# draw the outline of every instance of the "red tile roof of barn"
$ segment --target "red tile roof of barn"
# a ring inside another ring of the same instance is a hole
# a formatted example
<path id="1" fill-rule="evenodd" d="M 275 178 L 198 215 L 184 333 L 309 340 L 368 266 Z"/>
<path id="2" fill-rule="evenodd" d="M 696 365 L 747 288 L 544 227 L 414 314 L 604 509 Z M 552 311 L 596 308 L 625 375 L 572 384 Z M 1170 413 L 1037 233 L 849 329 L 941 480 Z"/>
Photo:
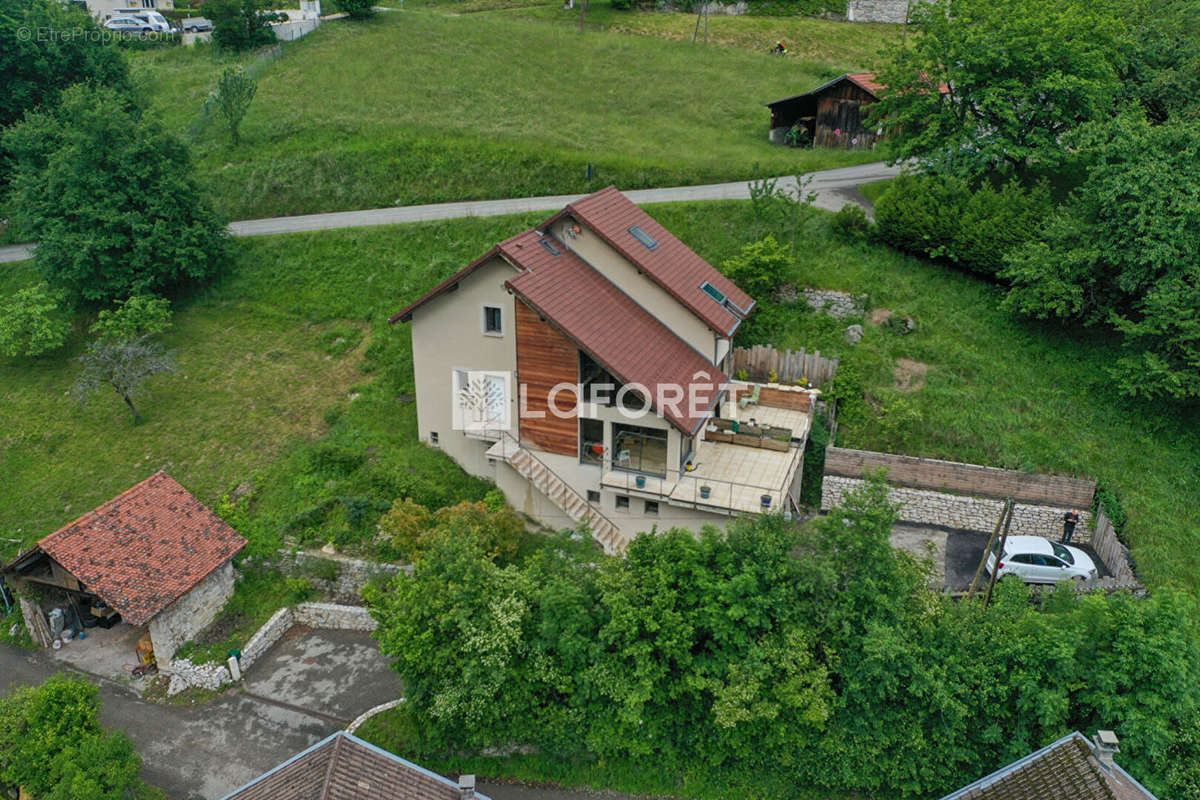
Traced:
<path id="1" fill-rule="evenodd" d="M 555 239 L 531 230 L 500 245 L 500 253 L 526 271 L 506 281 L 508 287 L 623 383 L 640 383 L 651 391 L 653 401 L 659 397 L 659 386 L 678 385 L 686 391 L 678 410 L 660 409 L 666 419 L 689 436 L 705 421 L 728 377 L 600 273 Z M 557 249 L 558 256 L 543 246 L 543 241 Z"/>
<path id="2" fill-rule="evenodd" d="M 867 72 L 861 73 L 849 73 L 844 76 L 845 78 L 866 91 L 876 96 L 879 96 L 880 91 L 886 87 L 882 84 L 876 81 L 876 77 L 875 73 Z"/>
<path id="3" fill-rule="evenodd" d="M 543 231 L 566 214 L 590 229 L 674 297 L 713 330 L 723 336 L 731 336 L 744 316 L 753 308 L 754 300 L 614 187 L 610 186 L 570 204 L 543 225 Z M 740 311 L 736 314 L 700 288 L 706 281 L 719 290 Z M 658 242 L 657 248 L 650 249 L 631 234 L 630 229 L 636 226 Z"/>
<path id="4" fill-rule="evenodd" d="M 243 548 L 247 541 L 172 478 L 161 471 L 38 542 L 38 546 L 133 625 L 142 625 L 189 591 Z"/>

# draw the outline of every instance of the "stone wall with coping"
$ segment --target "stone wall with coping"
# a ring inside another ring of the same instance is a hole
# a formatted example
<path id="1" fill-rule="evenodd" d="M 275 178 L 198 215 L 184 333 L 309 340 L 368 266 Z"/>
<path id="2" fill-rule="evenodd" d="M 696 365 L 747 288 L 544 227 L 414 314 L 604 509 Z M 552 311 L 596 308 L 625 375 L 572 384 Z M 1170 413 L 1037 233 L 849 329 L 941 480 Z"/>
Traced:
<path id="1" fill-rule="evenodd" d="M 183 643 L 188 641 L 210 624 L 224 607 L 233 591 L 234 581 L 232 561 L 227 561 L 207 576 L 194 588 L 151 619 L 148 625 L 155 653 L 160 669 L 169 667 L 174 653 Z"/>
<path id="2" fill-rule="evenodd" d="M 242 647 L 239 665 L 243 673 L 247 670 L 294 626 L 298 625 L 311 628 L 374 631 L 377 623 L 365 607 L 312 602 L 278 610 Z M 227 665 L 196 665 L 186 659 L 174 659 L 166 670 L 170 675 L 169 695 L 174 695 L 189 688 L 217 689 L 233 681 Z"/>
<path id="3" fill-rule="evenodd" d="M 901 506 L 900 517 L 901 521 L 989 533 L 993 531 L 1004 505 L 1002 500 L 904 488 L 893 487 L 890 491 L 890 499 Z M 1063 516 L 1071 509 L 1064 507 L 1019 503 L 1014 506 L 1013 519 L 1009 531 L 1009 535 L 1033 535 L 1056 539 L 1062 535 Z M 822 509 L 829 509 L 841 503 L 845 494 L 863 485 L 865 480 L 827 475 L 823 478 Z M 1092 536 L 1090 512 L 1083 511 L 1072 542 L 1089 544 Z"/>

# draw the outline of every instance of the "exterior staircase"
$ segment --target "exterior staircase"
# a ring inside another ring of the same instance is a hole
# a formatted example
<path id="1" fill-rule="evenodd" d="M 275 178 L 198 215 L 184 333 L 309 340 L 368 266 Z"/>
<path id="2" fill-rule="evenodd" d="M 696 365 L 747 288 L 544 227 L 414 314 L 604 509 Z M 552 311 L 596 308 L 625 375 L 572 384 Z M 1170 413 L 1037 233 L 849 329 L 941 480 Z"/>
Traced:
<path id="1" fill-rule="evenodd" d="M 524 447 L 510 434 L 505 433 L 499 443 L 489 450 L 489 455 L 494 455 L 506 461 L 535 488 L 545 495 L 573 520 L 587 525 L 592 535 L 609 555 L 623 555 L 630 541 L 617 526 L 562 479 L 532 452 Z"/>

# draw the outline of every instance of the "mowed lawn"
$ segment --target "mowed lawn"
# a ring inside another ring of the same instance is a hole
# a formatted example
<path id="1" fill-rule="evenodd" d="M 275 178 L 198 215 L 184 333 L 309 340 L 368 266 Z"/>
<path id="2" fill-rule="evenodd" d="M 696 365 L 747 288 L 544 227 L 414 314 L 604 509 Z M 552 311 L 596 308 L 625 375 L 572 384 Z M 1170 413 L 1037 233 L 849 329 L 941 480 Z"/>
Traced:
<path id="1" fill-rule="evenodd" d="M 328 498 L 355 493 L 388 500 L 399 484 L 449 502 L 479 498 L 487 487 L 469 479 L 441 454 L 415 442 L 410 336 L 406 325 L 388 326 L 385 318 L 492 245 L 544 217 L 537 215 L 316 233 L 238 241 L 239 263 L 233 276 L 181 306 L 169 343 L 178 350 L 181 374 L 158 379 L 143 406 L 148 422 L 135 428 L 114 395 L 81 410 L 64 395 L 76 369 L 68 354 L 37 361 L 0 361 L 0 526 L 10 537 L 38 538 L 162 466 L 211 504 L 243 481 L 257 487 L 251 504 L 239 514 L 239 528 L 261 547 L 273 547 L 288 524 Z M 1126 534 L 1143 576 L 1153 584 L 1172 582 L 1200 590 L 1200 413 L 1127 402 L 1115 395 L 1103 371 L 1119 350 L 1111 339 L 1072 329 L 1029 324 L 996 309 L 1001 290 L 978 279 L 871 244 L 845 244 L 834 237 L 823 213 L 798 234 L 793 279 L 798 284 L 868 293 L 871 306 L 914 316 L 918 329 L 907 336 L 867 324 L 863 342 L 853 349 L 844 342 L 845 322 L 790 306 L 779 312 L 776 345 L 814 348 L 860 365 L 869 397 L 867 418 L 838 432 L 844 445 L 1095 478 L 1118 493 L 1130 515 Z M 761 233 L 747 202 L 654 206 L 650 212 L 716 265 Z M 907 393 L 896 390 L 894 369 L 901 358 L 927 366 L 923 386 Z M 321 447 L 333 447 L 332 461 L 366 460 L 345 473 L 314 465 Z M 24 264 L 2 280 L 4 294 L 33 278 Z"/>
<path id="2" fill-rule="evenodd" d="M 613 183 L 623 188 L 690 184 L 789 174 L 877 159 L 869 152 L 787 149 L 767 142 L 769 114 L 762 103 L 812 88 L 828 77 L 862 67 L 862 41 L 878 42 L 871 30 L 827 21 L 821 24 L 837 34 L 814 42 L 813 58 L 785 59 L 728 47 L 708 47 L 606 30 L 580 34 L 570 26 L 493 14 L 449 14 L 427 9 L 385 11 L 369 22 L 333 21 L 304 39 L 283 46 L 283 57 L 254 71 L 260 74 L 258 92 L 242 128 L 243 145 L 235 150 L 215 120 L 198 126 L 202 105 L 228 60 L 206 47 L 134 54 L 135 72 L 167 126 L 191 140 L 200 179 L 231 219 L 421 203 L 583 191 Z"/>

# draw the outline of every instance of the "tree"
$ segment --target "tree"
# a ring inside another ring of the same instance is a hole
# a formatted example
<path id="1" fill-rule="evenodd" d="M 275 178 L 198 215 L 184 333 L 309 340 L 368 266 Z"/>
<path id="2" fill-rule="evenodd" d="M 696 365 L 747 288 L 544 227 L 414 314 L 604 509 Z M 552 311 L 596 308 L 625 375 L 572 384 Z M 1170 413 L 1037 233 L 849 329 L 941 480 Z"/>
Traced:
<path id="1" fill-rule="evenodd" d="M 230 134 L 232 144 L 236 147 L 239 143 L 239 127 L 255 95 L 257 86 L 254 80 L 247 76 L 245 70 L 238 67 L 229 67 L 224 70 L 212 95 L 212 101 L 225 122 Z"/>
<path id="2" fill-rule="evenodd" d="M 70 318 L 61 308 L 61 299 L 54 294 L 44 282 L 21 290 L 0 303 L 0 353 L 10 357 L 35 356 L 58 349 L 64 345 L 71 330 Z"/>
<path id="3" fill-rule="evenodd" d="M 913 5 L 912 25 L 915 35 L 894 46 L 878 80 L 888 87 L 881 102 L 873 106 L 871 120 L 885 129 L 892 159 L 916 159 L 932 171 L 974 178 L 994 170 L 1021 174 L 1035 164 L 1040 169 L 1053 170 L 1071 158 L 1061 139 L 1084 122 L 1100 118 L 1112 112 L 1120 86 L 1118 72 L 1120 23 L 1093 3 L 1082 0 L 1016 0 L 1002 4 L 987 0 L 936 0 Z"/>
<path id="4" fill-rule="evenodd" d="M 172 312 L 169 301 L 165 298 L 141 295 L 132 297 L 117 304 L 115 308 L 100 311 L 97 320 L 88 331 L 99 339 L 105 339 L 117 342 L 127 342 L 142 336 L 162 333 L 170 328 Z"/>
<path id="5" fill-rule="evenodd" d="M 183 143 L 127 105 L 113 90 L 77 85 L 63 92 L 59 108 L 31 115 L 8 131 L 3 140 L 18 162 L 11 203 L 17 219 L 38 241 L 35 261 L 50 286 L 91 302 L 119 300 L 213 277 L 227 259 L 227 235 L 222 224 L 200 194 L 192 175 L 190 159 Z"/>
<path id="6" fill-rule="evenodd" d="M 0 788 L 14 791 L 21 786 L 33 797 L 57 800 L 126 800 L 140 783 L 137 778 L 140 762 L 124 733 L 109 734 L 98 723 L 100 704 L 97 687 L 82 679 L 56 675 L 37 687 L 20 687 L 0 700 Z"/>
<path id="7" fill-rule="evenodd" d="M 56 0 L 0 0 L 0 76 L 0 130 L 18 122 L 26 112 L 53 107 L 66 87 L 81 83 L 109 86 L 123 96 L 132 94 L 132 84 L 124 56 L 110 40 L 102 38 L 95 19 L 83 8 Z M 11 156 L 0 142 L 0 195 L 5 191 L 13 172 Z"/>
<path id="8" fill-rule="evenodd" d="M 374 16 L 374 0 L 337 0 L 336 4 L 339 9 L 348 15 L 351 19 L 366 19 Z"/>
<path id="9" fill-rule="evenodd" d="M 86 353 L 79 358 L 84 367 L 72 388 L 79 403 L 84 404 L 101 385 L 109 384 L 130 409 L 135 425 L 143 421 L 133 401 L 145 393 L 145 384 L 153 376 L 177 372 L 174 356 L 160 344 L 149 340 L 146 335 L 130 340 L 100 339 L 91 343 Z"/>
<path id="10" fill-rule="evenodd" d="M 1139 105 L 1150 122 L 1159 123 L 1180 117 L 1195 116 L 1200 110 L 1200 27 L 1192 0 L 1110 0 L 1113 13 L 1124 21 L 1125 30 L 1120 40 L 1122 57 L 1117 67 L 1122 86 L 1122 103 Z"/>
<path id="11" fill-rule="evenodd" d="M 1112 370 L 1122 390 L 1128 395 L 1183 400 L 1200 398 L 1200 262 L 1195 255 L 1200 251 L 1200 124 L 1185 120 L 1156 125 L 1132 116 L 1093 128 L 1079 141 L 1094 157 L 1085 182 L 1033 241 L 1009 254 L 1003 276 L 1013 284 L 1005 303 L 1030 317 L 1074 319 L 1089 324 L 1109 323 L 1124 335 L 1128 353 Z"/>
<path id="12" fill-rule="evenodd" d="M 244 50 L 275 42 L 276 38 L 269 23 L 275 19 L 274 13 L 264 10 L 259 0 L 206 0 L 203 11 L 214 24 L 213 39 L 220 48 L 235 50 Z"/>

